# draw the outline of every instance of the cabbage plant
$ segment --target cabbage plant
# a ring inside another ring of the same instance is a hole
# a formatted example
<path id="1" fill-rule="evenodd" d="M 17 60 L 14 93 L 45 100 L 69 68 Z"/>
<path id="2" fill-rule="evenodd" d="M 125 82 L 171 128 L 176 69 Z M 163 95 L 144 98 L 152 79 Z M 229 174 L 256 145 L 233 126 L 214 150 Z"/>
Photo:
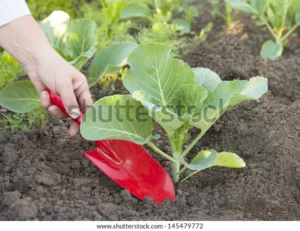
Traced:
<path id="1" fill-rule="evenodd" d="M 120 18 L 125 20 L 130 19 L 138 19 L 147 21 L 151 23 L 153 30 L 165 30 L 168 28 L 175 32 L 186 33 L 191 33 L 191 24 L 194 18 L 197 14 L 197 12 L 192 13 L 191 17 L 189 21 L 179 18 L 173 19 L 174 13 L 182 8 L 183 14 L 188 13 L 193 8 L 183 4 L 185 3 L 181 0 L 145 0 L 139 1 L 133 0 L 129 0 L 127 4 L 121 9 L 120 14 Z"/>
<path id="2" fill-rule="evenodd" d="M 67 61 L 78 69 L 81 69 L 86 62 L 93 56 L 96 51 L 96 46 L 98 42 L 96 30 L 96 25 L 93 21 L 86 19 L 81 19 L 71 20 L 69 15 L 62 11 L 55 11 L 42 21 L 40 25 L 50 42 L 53 48 Z"/>
<path id="3" fill-rule="evenodd" d="M 128 58 L 124 55 L 122 59 L 112 65 L 103 65 L 104 60 L 100 59 L 92 65 L 92 72 L 95 78 L 100 77 L 110 69 L 115 71 L 123 65 L 128 65 L 130 69 L 123 78 L 124 85 L 130 94 L 109 96 L 99 99 L 84 116 L 81 126 L 81 135 L 88 140 L 96 140 L 115 139 L 128 140 L 141 145 L 147 145 L 172 163 L 173 169 L 173 178 L 176 183 L 179 179 L 179 175 L 187 169 L 194 171 L 192 174 L 204 169 L 215 166 L 234 168 L 240 168 L 245 166 L 244 161 L 237 155 L 231 152 L 219 152 L 213 149 L 200 151 L 193 157 L 188 155 L 192 149 L 216 121 L 228 110 L 234 106 L 245 101 L 258 99 L 267 92 L 268 87 L 266 78 L 258 76 L 245 80 L 222 81 L 220 77 L 209 69 L 201 68 L 192 68 L 181 60 L 173 58 L 170 54 L 170 47 L 157 44 L 138 45 L 128 44 L 121 44 L 112 46 L 96 55 L 100 56 L 106 54 L 106 59 L 110 60 L 119 59 L 115 55 L 120 46 L 127 47 Z M 166 153 L 157 147 L 153 140 L 157 138 L 153 133 L 153 122 L 161 126 L 167 135 L 171 148 L 171 153 Z M 189 140 L 189 131 L 193 128 L 197 128 L 200 132 L 193 140 Z M 183 147 L 187 143 L 187 148 Z"/>
<path id="4" fill-rule="evenodd" d="M 261 50 L 261 56 L 266 59 L 274 60 L 281 56 L 288 38 L 297 29 L 300 24 L 300 0 L 224 0 L 234 8 L 249 14 L 255 19 L 258 26 L 265 26 L 273 36 L 274 40 L 269 40 L 264 43 Z"/>

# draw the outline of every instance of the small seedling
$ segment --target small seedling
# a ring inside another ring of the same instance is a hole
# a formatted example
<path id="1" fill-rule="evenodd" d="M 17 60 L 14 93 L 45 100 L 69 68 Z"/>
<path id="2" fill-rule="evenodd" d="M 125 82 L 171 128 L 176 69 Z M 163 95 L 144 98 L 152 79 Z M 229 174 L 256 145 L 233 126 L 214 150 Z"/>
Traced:
<path id="1" fill-rule="evenodd" d="M 204 42 L 205 41 L 206 41 L 208 34 L 212 31 L 213 27 L 214 26 L 212 22 L 209 22 L 200 32 L 199 37 L 200 41 Z"/>
<path id="2" fill-rule="evenodd" d="M 21 131 L 29 131 L 33 129 L 33 127 L 38 126 L 44 126 L 48 120 L 48 115 L 47 111 L 46 111 L 40 107 L 28 113 L 12 113 L 14 112 L 6 113 L 1 113 L 0 115 L 4 117 L 0 120 L 0 133 L 3 132 L 10 130 L 12 131 L 16 130 Z"/>
<path id="3" fill-rule="evenodd" d="M 209 3 L 211 7 L 210 14 L 213 20 L 215 20 L 220 13 L 220 1 L 218 0 L 209 0 Z"/>
<path id="4" fill-rule="evenodd" d="M 261 56 L 266 59 L 274 60 L 281 56 L 288 38 L 300 25 L 300 0 L 224 0 L 234 8 L 249 14 L 256 20 L 256 25 L 261 26 L 265 26 L 269 31 L 273 37 L 275 41 L 269 40 L 264 43 L 261 50 Z"/>
<path id="5" fill-rule="evenodd" d="M 215 166 L 238 168 L 246 166 L 244 161 L 234 153 L 228 152 L 218 152 L 214 150 L 202 150 L 188 163 L 186 157 L 211 126 L 228 110 L 237 104 L 249 100 L 258 100 L 267 90 L 267 79 L 262 77 L 254 77 L 249 80 L 222 81 L 216 73 L 204 68 L 192 68 L 182 61 L 171 57 L 169 46 L 154 44 L 136 46 L 130 53 L 128 58 L 124 58 L 131 69 L 124 75 L 123 82 L 130 95 L 118 95 L 105 97 L 97 101 L 94 105 L 85 115 L 81 127 L 81 133 L 84 138 L 90 140 L 117 139 L 128 140 L 141 145 L 146 144 L 173 164 L 173 178 L 176 183 L 179 179 L 179 175 L 187 169 L 197 172 L 204 169 Z M 153 120 L 161 126 L 167 134 L 171 148 L 171 153 L 166 153 L 161 150 L 152 142 Z M 199 135 L 192 141 L 188 140 L 188 132 L 193 128 L 201 129 Z M 102 67 L 96 76 L 101 76 L 107 69 Z M 183 148 L 185 143 L 188 143 L 187 149 Z M 110 47 L 111 50 L 117 47 Z"/>
<path id="6" fill-rule="evenodd" d="M 96 25 L 93 21 L 85 19 L 70 20 L 70 16 L 66 13 L 62 11 L 54 11 L 51 15 L 44 19 L 40 24 L 41 27 L 48 38 L 53 48 L 66 60 L 75 67 L 80 70 L 87 61 L 93 56 L 96 51 L 96 46 L 98 42 L 96 31 Z"/>

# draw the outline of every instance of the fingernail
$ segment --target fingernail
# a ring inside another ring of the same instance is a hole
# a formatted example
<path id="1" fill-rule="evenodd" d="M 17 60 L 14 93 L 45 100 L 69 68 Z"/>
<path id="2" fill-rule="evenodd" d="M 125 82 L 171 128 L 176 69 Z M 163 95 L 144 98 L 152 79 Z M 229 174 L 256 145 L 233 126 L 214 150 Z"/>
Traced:
<path id="1" fill-rule="evenodd" d="M 76 119 L 80 116 L 80 112 L 78 108 L 74 108 L 72 109 L 71 109 L 70 113 L 70 117 L 74 119 Z"/>

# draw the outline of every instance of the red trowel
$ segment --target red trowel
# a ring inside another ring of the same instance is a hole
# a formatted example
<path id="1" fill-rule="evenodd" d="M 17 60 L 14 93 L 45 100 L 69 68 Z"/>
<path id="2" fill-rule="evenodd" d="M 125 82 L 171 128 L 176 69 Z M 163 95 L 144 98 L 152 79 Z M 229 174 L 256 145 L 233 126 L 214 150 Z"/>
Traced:
<path id="1" fill-rule="evenodd" d="M 85 153 L 86 157 L 108 176 L 114 181 L 138 198 L 142 200 L 148 197 L 152 198 L 154 203 L 162 203 L 165 199 L 175 200 L 175 192 L 173 183 L 167 172 L 154 159 L 148 152 L 139 145 L 132 142 L 121 140 L 101 140 L 95 142 L 96 149 Z M 56 95 L 47 88 L 51 102 L 58 107 L 67 115 L 68 115 L 61 100 L 60 96 Z M 79 118 L 73 121 L 80 125 L 83 114 L 81 111 Z"/>

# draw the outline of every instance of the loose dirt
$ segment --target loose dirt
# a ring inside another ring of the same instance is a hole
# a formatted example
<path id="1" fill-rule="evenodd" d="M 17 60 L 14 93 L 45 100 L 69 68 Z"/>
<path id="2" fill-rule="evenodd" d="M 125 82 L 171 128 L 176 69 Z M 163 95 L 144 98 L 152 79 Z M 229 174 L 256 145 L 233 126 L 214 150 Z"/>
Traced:
<path id="1" fill-rule="evenodd" d="M 79 136 L 72 138 L 67 136 L 68 122 L 54 121 L 41 130 L 30 132 L 7 132 L 0 136 L 0 220 L 299 220 L 300 214 L 300 73 L 300 58 L 289 47 L 284 57 L 267 63 L 257 56 L 260 46 L 268 35 L 262 30 L 257 28 L 247 19 L 241 18 L 234 29 L 227 30 L 222 21 L 215 28 L 205 43 L 192 47 L 184 60 L 194 67 L 198 66 L 210 68 L 216 72 L 224 79 L 248 79 L 253 76 L 262 75 L 268 77 L 270 90 L 261 100 L 240 105 L 228 112 L 211 129 L 197 146 L 193 152 L 209 148 L 234 152 L 240 155 L 247 162 L 247 167 L 240 170 L 216 168 L 206 170 L 177 186 L 177 201 L 172 203 L 168 201 L 160 205 L 153 205 L 151 200 L 139 201 L 106 177 L 84 157 L 84 152 L 94 147 Z M 164 138 L 156 143 L 167 152 L 168 148 Z M 162 161 L 163 166 L 169 169 L 167 162 Z"/>

